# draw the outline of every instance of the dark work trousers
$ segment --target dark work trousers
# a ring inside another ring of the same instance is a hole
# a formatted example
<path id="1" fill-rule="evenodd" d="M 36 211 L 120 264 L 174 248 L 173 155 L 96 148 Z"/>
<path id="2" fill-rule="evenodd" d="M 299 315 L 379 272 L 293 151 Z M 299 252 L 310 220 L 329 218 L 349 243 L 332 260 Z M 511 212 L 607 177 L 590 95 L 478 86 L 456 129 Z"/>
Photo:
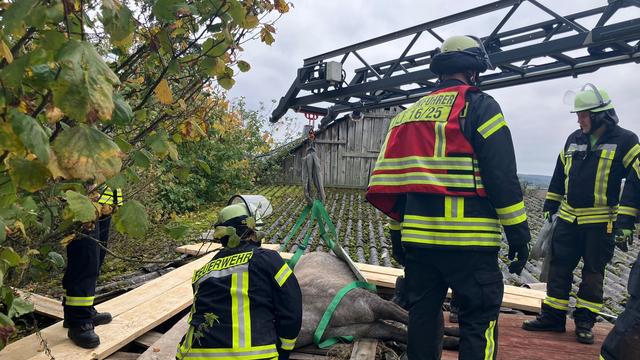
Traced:
<path id="1" fill-rule="evenodd" d="M 492 251 L 488 252 L 465 250 L 437 250 L 412 247 L 407 247 L 405 273 L 409 307 L 408 360 L 431 360 L 440 358 L 442 338 L 442 305 L 449 287 L 455 292 L 457 304 L 460 308 L 459 317 L 460 332 L 459 359 L 464 360 L 487 359 L 495 359 L 497 355 L 497 345 L 498 335 L 497 322 L 504 290 L 501 273 L 498 266 L 497 253 Z"/>
<path id="2" fill-rule="evenodd" d="M 62 283 L 65 290 L 64 309 L 64 318 L 69 326 L 79 326 L 85 323 L 91 323 L 96 311 L 93 306 L 96 284 L 106 253 L 96 242 L 85 236 L 81 236 L 67 245 L 67 266 Z M 108 242 L 111 217 L 107 216 L 98 220 L 94 230 L 84 232 L 89 236 L 97 239 L 106 247 Z"/>
<path id="3" fill-rule="evenodd" d="M 613 329 L 604 341 L 601 352 L 602 357 L 606 360 L 635 360 L 640 359 L 640 253 L 632 268 L 628 282 L 628 290 L 629 298 L 623 312 L 618 318 Z"/>
<path id="4" fill-rule="evenodd" d="M 603 284 L 606 264 L 612 259 L 615 243 L 613 234 L 607 234 L 607 224 L 595 224 L 579 225 L 559 219 L 552 238 L 552 253 L 547 288 L 547 296 L 564 301 L 569 299 L 573 278 L 573 272 L 581 259 L 583 259 L 582 278 L 577 295 L 576 309 L 574 313 L 574 320 L 593 325 L 603 301 Z M 541 311 L 554 315 L 559 321 L 564 321 L 566 311 L 549 306 L 545 303 Z"/>

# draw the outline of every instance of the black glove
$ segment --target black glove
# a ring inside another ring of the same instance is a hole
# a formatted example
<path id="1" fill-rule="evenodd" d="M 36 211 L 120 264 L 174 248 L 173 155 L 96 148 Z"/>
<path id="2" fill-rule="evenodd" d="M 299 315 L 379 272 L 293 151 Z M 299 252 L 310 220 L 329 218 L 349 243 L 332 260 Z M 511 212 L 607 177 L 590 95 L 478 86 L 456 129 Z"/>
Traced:
<path id="1" fill-rule="evenodd" d="M 615 235 L 615 244 L 620 250 L 624 252 L 628 252 L 628 246 L 632 245 L 633 243 L 634 232 L 633 229 L 617 229 Z"/>
<path id="2" fill-rule="evenodd" d="M 512 244 L 509 245 L 509 249 L 508 258 L 511 262 L 508 267 L 510 273 L 520 275 L 526 264 L 529 256 L 529 243 L 518 244 L 520 245 Z"/>

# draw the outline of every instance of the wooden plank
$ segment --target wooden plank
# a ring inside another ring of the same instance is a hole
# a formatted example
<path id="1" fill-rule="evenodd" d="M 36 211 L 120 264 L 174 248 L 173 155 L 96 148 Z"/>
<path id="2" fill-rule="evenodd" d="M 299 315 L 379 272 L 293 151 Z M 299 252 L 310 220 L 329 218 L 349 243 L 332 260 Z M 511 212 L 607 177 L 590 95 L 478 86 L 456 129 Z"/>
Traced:
<path id="1" fill-rule="evenodd" d="M 355 121 L 355 152 L 365 153 L 365 150 L 363 148 L 363 135 L 364 121 Z M 362 181 L 364 176 L 362 166 L 363 162 L 360 157 L 354 157 L 354 161 L 353 165 L 354 167 L 355 173 L 352 178 L 352 185 L 363 186 Z"/>
<path id="2" fill-rule="evenodd" d="M 366 152 L 345 152 L 347 153 L 343 153 L 342 157 L 353 158 L 357 158 L 359 159 L 364 158 L 368 158 L 375 159 L 378 157 L 378 153 Z"/>
<path id="3" fill-rule="evenodd" d="M 332 137 L 332 136 L 328 139 L 318 139 L 316 140 L 316 144 L 326 144 L 337 145 L 346 144 L 346 141 L 344 140 L 338 140 Z M 333 130 L 333 129 L 334 128 L 330 129 Z"/>
<path id="4" fill-rule="evenodd" d="M 133 341 L 137 344 L 147 348 L 149 347 L 159 339 L 163 336 L 163 334 L 159 332 L 151 330 L 142 335 Z"/>
<path id="5" fill-rule="evenodd" d="M 47 297 L 26 291 L 18 289 L 14 289 L 20 297 L 34 304 L 35 312 L 44 315 L 58 319 L 63 319 L 63 307 L 60 301 Z"/>
<path id="6" fill-rule="evenodd" d="M 354 344 L 350 359 L 351 360 L 375 360 L 376 356 L 376 352 L 378 341 L 374 339 L 358 339 Z"/>
<path id="7" fill-rule="evenodd" d="M 159 339 L 150 346 L 137 360 L 171 360 L 175 359 L 177 345 L 180 341 L 182 337 L 187 331 L 188 327 L 188 323 L 187 323 L 189 315 L 188 314 L 181 319 L 168 331 Z"/>
<path id="8" fill-rule="evenodd" d="M 55 357 L 61 359 L 89 359 L 96 358 L 103 359 L 175 314 L 189 306 L 192 300 L 192 293 L 190 280 L 193 272 L 208 262 L 214 254 L 209 254 L 147 283 L 123 295 L 96 306 L 98 311 L 109 311 L 114 317 L 112 323 L 97 327 L 96 331 L 101 338 L 102 343 L 98 348 L 91 350 L 81 349 L 71 344 L 66 335 L 66 330 L 62 328 L 62 321 L 41 330 L 42 335 Z M 9 345 L 0 354 L 0 359 L 22 360 L 27 359 L 47 359 L 43 353 L 39 352 L 41 346 L 35 333 Z"/>
<path id="9" fill-rule="evenodd" d="M 107 360 L 137 360 L 140 354 L 139 353 L 123 352 L 117 352 L 107 358 Z"/>

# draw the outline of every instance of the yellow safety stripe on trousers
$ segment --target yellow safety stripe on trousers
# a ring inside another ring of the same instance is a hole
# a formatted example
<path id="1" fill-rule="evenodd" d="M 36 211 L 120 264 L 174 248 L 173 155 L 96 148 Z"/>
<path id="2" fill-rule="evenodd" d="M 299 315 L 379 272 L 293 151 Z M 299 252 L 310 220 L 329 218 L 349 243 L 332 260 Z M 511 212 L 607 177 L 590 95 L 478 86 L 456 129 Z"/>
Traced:
<path id="1" fill-rule="evenodd" d="M 577 297 L 576 302 L 576 308 L 584 308 L 591 311 L 591 312 L 598 313 L 602 310 L 603 304 L 601 303 L 597 303 L 588 301 Z"/>
<path id="2" fill-rule="evenodd" d="M 615 154 L 615 149 L 611 149 L 603 148 L 598 163 L 595 181 L 594 192 L 595 203 L 593 204 L 596 206 L 605 206 L 607 203 L 607 191 L 608 181 L 613 161 Z"/>
<path id="3" fill-rule="evenodd" d="M 563 196 L 562 195 L 551 192 L 548 191 L 546 195 L 545 199 L 554 201 L 561 202 L 563 198 Z"/>
<path id="4" fill-rule="evenodd" d="M 251 346 L 251 325 L 250 304 L 248 295 L 249 283 L 249 272 L 237 273 L 232 274 L 230 291 L 232 303 L 232 345 L 234 349 L 239 348 L 247 348 Z"/>
<path id="5" fill-rule="evenodd" d="M 618 210 L 618 214 L 621 215 L 626 215 L 630 216 L 635 217 L 638 215 L 639 209 L 633 207 L 627 206 L 620 206 Z"/>
<path id="6" fill-rule="evenodd" d="M 633 161 L 640 153 L 640 146 L 639 144 L 635 144 L 627 153 L 623 158 L 623 164 L 625 168 L 629 166 Z"/>
<path id="7" fill-rule="evenodd" d="M 191 348 L 181 356 L 177 356 L 178 359 L 203 360 L 217 359 L 218 360 L 252 360 L 277 358 L 278 356 L 276 345 L 272 343 L 272 345 L 259 346 L 243 348 Z"/>
<path id="8" fill-rule="evenodd" d="M 446 136 L 445 129 L 448 122 L 435 122 L 434 125 L 435 134 L 434 145 L 434 157 L 446 157 Z"/>
<path id="9" fill-rule="evenodd" d="M 559 299 L 550 296 L 546 296 L 543 303 L 553 308 L 564 311 L 567 311 L 569 306 L 569 300 Z"/>
<path id="10" fill-rule="evenodd" d="M 279 339 L 281 343 L 281 348 L 284 350 L 292 350 L 294 349 L 297 338 L 289 339 L 280 337 Z"/>
<path id="11" fill-rule="evenodd" d="M 473 171 L 472 157 L 432 157 L 408 156 L 400 158 L 381 159 L 377 161 L 374 170 L 396 170 L 410 168 L 421 168 L 437 170 L 462 170 Z"/>
<path id="12" fill-rule="evenodd" d="M 93 306 L 95 296 L 85 297 L 78 297 L 65 295 L 65 305 L 68 306 L 86 307 Z"/>
<path id="13" fill-rule="evenodd" d="M 279 270 L 274 277 L 274 278 L 280 287 L 282 287 L 286 281 L 290 276 L 293 272 L 289 266 L 285 263 Z"/>
<path id="14" fill-rule="evenodd" d="M 409 172 L 411 173 L 399 174 L 375 174 L 371 176 L 369 186 L 376 186 L 385 185 L 389 186 L 416 185 L 431 185 L 447 187 L 469 188 L 471 189 L 475 188 L 474 183 L 474 178 L 472 174 L 467 175 L 453 174 L 440 174 L 417 172 Z"/>
<path id="15" fill-rule="evenodd" d="M 490 218 L 466 218 L 436 217 L 427 217 L 415 215 L 405 215 L 402 225 L 403 229 L 408 228 L 413 228 L 431 230 L 462 230 L 468 233 L 474 233 L 477 231 L 485 231 L 494 232 L 500 234 L 501 232 L 501 228 L 499 220 Z"/>
<path id="16" fill-rule="evenodd" d="M 499 247 L 501 242 L 502 234 L 492 233 L 483 233 L 463 232 L 457 233 L 428 231 L 403 228 L 402 233 L 402 243 L 410 243 L 428 245 L 457 246 L 471 246 L 494 247 Z"/>
<path id="17" fill-rule="evenodd" d="M 498 113 L 490 119 L 480 126 L 478 127 L 477 131 L 486 139 L 501 128 L 507 125 L 505 121 L 502 113 Z"/>
<path id="18" fill-rule="evenodd" d="M 389 229 L 392 230 L 396 231 L 400 231 L 402 227 L 400 223 L 394 220 L 390 220 L 388 224 Z"/>
<path id="19" fill-rule="evenodd" d="M 520 200 L 520 202 L 510 206 L 502 208 L 497 208 L 495 209 L 498 216 L 502 225 L 505 226 L 515 225 L 524 222 L 527 218 L 524 202 Z"/>
<path id="20" fill-rule="evenodd" d="M 464 197 L 456 196 L 445 196 L 445 205 L 444 203 L 445 211 L 445 218 L 464 218 Z"/>
<path id="21" fill-rule="evenodd" d="M 485 350 L 485 355 L 484 360 L 493 360 L 495 356 L 496 349 L 495 338 L 495 330 L 496 320 L 491 320 L 485 332 L 485 339 L 486 343 Z"/>

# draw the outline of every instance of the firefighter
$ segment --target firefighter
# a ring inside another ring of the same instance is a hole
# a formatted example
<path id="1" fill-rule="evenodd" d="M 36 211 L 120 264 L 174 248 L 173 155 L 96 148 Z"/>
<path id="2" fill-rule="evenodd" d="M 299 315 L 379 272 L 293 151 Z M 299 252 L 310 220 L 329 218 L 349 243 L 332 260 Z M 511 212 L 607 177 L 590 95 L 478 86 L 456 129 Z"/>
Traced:
<path id="1" fill-rule="evenodd" d="M 550 265 L 546 296 L 540 313 L 535 320 L 524 321 L 523 326 L 524 330 L 565 332 L 565 325 L 574 270 L 581 259 L 583 260 L 582 279 L 576 298 L 576 308 L 573 313 L 577 339 L 581 343 L 590 344 L 594 342 L 592 327 L 603 305 L 603 283 L 606 264 L 611 260 L 614 250 L 614 223 L 619 213 L 618 204 L 622 178 L 626 177 L 634 161 L 640 152 L 637 135 L 617 125 L 618 119 L 612 103 L 607 92 L 587 83 L 575 97 L 572 112 L 577 114 L 580 128 L 569 136 L 557 160 L 554 172 L 546 197 L 543 209 L 546 218 L 551 219 L 551 215 L 557 212 L 559 219 L 552 237 L 552 258 Z"/>
<path id="2" fill-rule="evenodd" d="M 430 70 L 439 76 L 439 82 L 435 90 L 393 118 L 387 135 L 369 182 L 367 198 L 371 204 L 400 224 L 406 276 L 406 291 L 409 304 L 408 358 L 412 360 L 425 359 L 439 359 L 441 336 L 441 308 L 449 287 L 456 293 L 461 333 L 459 352 L 460 359 L 495 359 L 497 352 L 497 321 L 503 293 L 502 274 L 497 263 L 503 228 L 509 243 L 510 272 L 520 274 L 528 258 L 530 236 L 521 189 L 516 173 L 516 163 L 510 132 L 497 101 L 477 88 L 479 74 L 492 66 L 480 40 L 467 36 L 454 36 L 444 42 L 439 53 L 433 56 Z"/>
<path id="3" fill-rule="evenodd" d="M 214 235 L 224 247 L 207 264 L 195 272 L 192 281 L 194 300 L 189 320 L 189 328 L 178 349 L 176 359 L 202 359 L 206 358 L 245 359 L 287 359 L 294 346 L 302 323 L 302 297 L 300 288 L 293 272 L 276 251 L 262 248 L 256 237 L 255 226 L 255 217 L 251 215 L 246 204 L 236 203 L 223 208 L 219 214 Z"/>
<path id="4" fill-rule="evenodd" d="M 604 360 L 630 360 L 640 358 L 640 343 L 638 339 L 640 335 L 640 253 L 630 272 L 627 289 L 629 296 L 624 311 L 617 319 L 614 327 L 605 340 L 602 346 L 600 358 Z M 633 169 L 626 180 L 620 203 L 619 214 L 616 223 L 616 246 L 624 252 L 628 252 L 628 247 L 633 241 L 635 224 L 640 207 L 640 164 L 637 159 L 633 165 Z"/>
<path id="5" fill-rule="evenodd" d="M 98 188 L 94 185 L 88 185 L 87 191 L 92 199 L 102 205 L 100 216 L 96 222 L 82 225 L 85 236 L 81 236 L 67 245 L 67 265 L 62 282 L 65 293 L 63 302 L 64 318 L 63 326 L 68 329 L 68 337 L 78 346 L 85 348 L 96 348 L 100 343 L 99 337 L 94 330 L 95 326 L 106 324 L 112 321 L 112 315 L 106 312 L 98 313 L 93 305 L 97 280 L 106 254 L 105 250 L 109 237 L 111 214 L 115 207 L 122 205 L 123 201 L 122 191 L 119 189 L 113 190 L 105 186 Z M 102 248 L 97 241 L 101 242 Z"/>

